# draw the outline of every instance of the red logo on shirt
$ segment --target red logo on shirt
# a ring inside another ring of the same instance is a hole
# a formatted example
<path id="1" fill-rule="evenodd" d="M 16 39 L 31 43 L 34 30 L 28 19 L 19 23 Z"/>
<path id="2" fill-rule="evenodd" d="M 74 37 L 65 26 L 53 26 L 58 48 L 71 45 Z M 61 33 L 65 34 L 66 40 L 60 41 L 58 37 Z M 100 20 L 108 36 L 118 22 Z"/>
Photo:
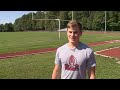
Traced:
<path id="1" fill-rule="evenodd" d="M 67 70 L 78 71 L 79 69 L 79 64 L 78 66 L 76 58 L 72 55 L 67 59 L 67 64 L 65 64 L 65 70 Z"/>

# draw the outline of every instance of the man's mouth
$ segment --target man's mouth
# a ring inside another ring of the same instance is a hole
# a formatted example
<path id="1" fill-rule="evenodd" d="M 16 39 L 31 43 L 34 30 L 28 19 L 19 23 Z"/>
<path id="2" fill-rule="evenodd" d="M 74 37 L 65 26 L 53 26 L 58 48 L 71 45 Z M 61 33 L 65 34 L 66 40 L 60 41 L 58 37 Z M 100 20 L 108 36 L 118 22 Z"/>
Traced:
<path id="1" fill-rule="evenodd" d="M 73 40 L 75 40 L 75 38 L 70 38 Z"/>

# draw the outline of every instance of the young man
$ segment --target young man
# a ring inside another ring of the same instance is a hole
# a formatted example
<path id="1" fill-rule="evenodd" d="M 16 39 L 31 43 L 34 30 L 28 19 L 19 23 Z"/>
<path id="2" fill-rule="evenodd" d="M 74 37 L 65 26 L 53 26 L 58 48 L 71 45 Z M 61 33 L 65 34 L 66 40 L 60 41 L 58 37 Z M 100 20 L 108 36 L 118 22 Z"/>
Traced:
<path id="1" fill-rule="evenodd" d="M 86 70 L 88 74 L 88 78 L 91 79 L 95 79 L 95 72 L 96 62 L 94 54 L 92 49 L 83 43 L 79 41 L 80 38 L 82 34 L 82 27 L 81 23 L 78 22 L 74 20 L 70 21 L 67 25 L 67 31 L 68 43 L 65 44 L 57 49 L 56 54 L 55 61 L 55 65 L 52 75 L 52 79 L 59 79 L 57 78 L 66 79 L 86 79 Z"/>

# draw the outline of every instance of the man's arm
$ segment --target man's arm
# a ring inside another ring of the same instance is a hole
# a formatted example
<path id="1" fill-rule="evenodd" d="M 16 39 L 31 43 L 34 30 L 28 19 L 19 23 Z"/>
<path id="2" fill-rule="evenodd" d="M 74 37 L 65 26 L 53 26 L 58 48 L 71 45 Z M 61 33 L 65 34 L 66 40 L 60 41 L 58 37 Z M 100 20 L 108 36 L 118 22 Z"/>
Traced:
<path id="1" fill-rule="evenodd" d="M 53 70 L 52 77 L 52 79 L 59 79 L 60 77 L 60 72 L 61 70 L 59 65 L 57 64 L 55 64 L 55 66 Z"/>
<path id="2" fill-rule="evenodd" d="M 91 79 L 95 79 L 95 71 L 96 67 L 94 66 L 95 67 L 91 67 L 88 71 L 88 78 Z"/>

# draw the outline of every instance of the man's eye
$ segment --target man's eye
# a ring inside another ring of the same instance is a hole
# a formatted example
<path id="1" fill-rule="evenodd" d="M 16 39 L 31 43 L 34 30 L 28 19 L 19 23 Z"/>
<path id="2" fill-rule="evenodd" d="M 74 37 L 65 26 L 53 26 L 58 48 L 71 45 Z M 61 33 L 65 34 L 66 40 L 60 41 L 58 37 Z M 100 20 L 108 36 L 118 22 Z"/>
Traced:
<path id="1" fill-rule="evenodd" d="M 77 34 L 77 32 L 74 32 L 74 34 Z"/>

